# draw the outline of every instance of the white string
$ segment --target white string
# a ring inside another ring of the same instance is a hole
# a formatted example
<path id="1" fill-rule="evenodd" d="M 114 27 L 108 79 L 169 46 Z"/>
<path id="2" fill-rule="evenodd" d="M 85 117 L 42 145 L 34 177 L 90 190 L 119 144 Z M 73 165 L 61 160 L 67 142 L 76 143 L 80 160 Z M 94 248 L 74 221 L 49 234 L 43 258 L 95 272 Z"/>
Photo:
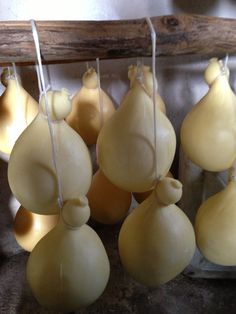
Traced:
<path id="1" fill-rule="evenodd" d="M 36 69 L 38 84 L 39 92 L 39 104 L 40 102 L 41 98 L 40 100 L 42 93 L 42 89 L 40 77 L 39 72 L 39 67 L 36 63 L 35 67 Z"/>
<path id="2" fill-rule="evenodd" d="M 152 64 L 153 84 L 153 93 L 152 97 L 153 101 L 153 105 L 154 125 L 154 145 L 155 165 L 155 183 L 157 184 L 160 178 L 159 177 L 157 169 L 157 123 L 156 112 L 157 114 L 156 105 L 156 93 L 157 89 L 156 80 L 156 32 L 152 23 L 151 19 L 148 17 L 146 17 L 146 20 L 150 30 L 151 35 L 152 47 Z"/>
<path id="3" fill-rule="evenodd" d="M 227 75 L 227 68 L 229 56 L 227 53 L 224 61 L 221 60 L 219 61 L 220 65 L 220 73 L 216 78 L 213 83 L 221 76 Z"/>
<path id="4" fill-rule="evenodd" d="M 210 85 L 213 85 L 220 77 L 225 76 L 227 75 L 227 71 L 228 59 L 229 57 L 227 53 L 224 61 L 224 62 L 221 60 L 218 61 L 220 66 L 220 73 L 218 74 Z"/>
<path id="5" fill-rule="evenodd" d="M 19 83 L 17 75 L 16 66 L 14 62 L 12 64 L 13 68 L 14 76 L 16 83 L 16 85 L 19 93 Z"/>
<path id="6" fill-rule="evenodd" d="M 39 70 L 39 66 L 37 63 L 35 66 L 36 70 L 38 83 L 39 93 L 39 105 L 41 101 L 41 97 L 43 93 L 40 77 Z M 48 67 L 46 67 L 46 71 L 48 80 L 48 84 L 46 88 L 46 93 L 51 87 L 50 78 L 49 71 Z"/>
<path id="7" fill-rule="evenodd" d="M 100 76 L 100 67 L 99 58 L 96 58 L 97 72 L 97 80 L 99 95 L 99 102 L 100 116 L 101 120 L 100 118 L 100 127 L 102 128 L 104 122 L 103 109 L 103 102 L 101 89 Z"/>
<path id="8" fill-rule="evenodd" d="M 86 70 L 88 70 L 90 66 L 89 67 L 89 62 L 86 62 Z"/>
<path id="9" fill-rule="evenodd" d="M 45 105 L 47 118 L 48 120 L 48 124 L 50 135 L 52 147 L 52 159 L 56 175 L 57 180 L 58 192 L 58 204 L 61 209 L 63 205 L 62 186 L 61 178 L 60 176 L 57 163 L 57 157 L 56 138 L 53 129 L 52 122 L 49 111 L 48 107 L 48 101 L 43 72 L 41 56 L 40 51 L 39 39 L 35 21 L 31 19 L 31 25 L 34 42 L 36 50 L 38 65 L 40 82 L 42 87 L 42 94 L 44 95 L 45 99 Z"/>
<path id="10" fill-rule="evenodd" d="M 225 58 L 224 65 L 225 71 L 226 69 L 228 64 L 229 54 L 227 53 Z"/>
<path id="11" fill-rule="evenodd" d="M 46 66 L 47 81 L 47 86 L 46 90 L 48 91 L 51 87 L 51 79 L 49 70 L 49 66 L 47 65 Z"/>
<path id="12" fill-rule="evenodd" d="M 11 76 L 11 73 L 9 65 L 7 68 L 8 70 L 8 77 L 10 80 Z"/>
<path id="13" fill-rule="evenodd" d="M 146 87 L 144 85 L 143 79 L 144 81 L 143 74 L 143 64 L 141 60 L 140 62 L 140 58 L 137 58 L 136 67 L 137 69 L 136 74 L 136 78 L 140 83 L 145 90 L 146 92 Z"/>

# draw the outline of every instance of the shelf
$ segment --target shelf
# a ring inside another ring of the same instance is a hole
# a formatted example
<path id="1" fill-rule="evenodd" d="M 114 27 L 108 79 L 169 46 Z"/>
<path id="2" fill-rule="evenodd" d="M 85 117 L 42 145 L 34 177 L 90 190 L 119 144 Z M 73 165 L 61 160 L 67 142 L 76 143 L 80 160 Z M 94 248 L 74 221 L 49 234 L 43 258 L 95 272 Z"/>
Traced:
<path id="1" fill-rule="evenodd" d="M 43 61 L 45 63 L 60 63 L 91 60 L 96 58 L 105 59 L 136 57 L 151 57 L 151 41 L 149 28 L 145 19 L 138 19 L 136 20 L 98 21 L 35 21 L 38 29 Z M 200 15 L 186 15 L 178 16 L 170 15 L 151 18 L 157 34 L 157 56 L 197 55 L 204 56 L 220 56 L 226 53 L 232 54 L 236 54 L 236 19 L 231 19 L 212 17 Z M 36 59 L 30 21 L 0 21 L 0 65 L 6 65 L 14 62 L 18 64 L 34 64 Z"/>

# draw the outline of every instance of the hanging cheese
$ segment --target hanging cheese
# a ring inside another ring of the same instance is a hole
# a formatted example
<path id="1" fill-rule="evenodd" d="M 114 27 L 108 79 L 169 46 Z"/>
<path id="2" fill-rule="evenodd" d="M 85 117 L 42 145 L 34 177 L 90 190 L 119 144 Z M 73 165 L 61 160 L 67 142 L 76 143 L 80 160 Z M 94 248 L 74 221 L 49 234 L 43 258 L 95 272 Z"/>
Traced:
<path id="1" fill-rule="evenodd" d="M 150 71 L 150 67 L 148 66 L 142 65 L 144 66 L 139 67 L 132 65 L 128 67 L 128 77 L 130 81 L 130 87 L 132 88 L 133 85 L 137 76 L 140 76 L 140 79 L 144 86 L 147 92 L 152 99 L 153 95 L 153 76 L 151 72 Z M 166 107 L 164 102 L 159 93 L 157 91 L 156 96 L 156 103 L 159 109 L 165 114 L 166 114 Z M 137 72 L 139 71 L 140 73 Z"/>
<path id="2" fill-rule="evenodd" d="M 185 214 L 174 204 L 179 200 L 182 194 L 182 184 L 177 180 L 170 178 L 164 178 L 158 185 L 156 190 L 126 218 L 121 228 L 119 236 L 119 252 L 122 263 L 125 269 L 136 281 L 147 286 L 154 287 L 167 282 L 182 272 L 189 263 L 195 251 L 195 239 L 193 227 Z"/>
<path id="3" fill-rule="evenodd" d="M 141 203 L 153 192 L 154 188 L 152 189 L 151 190 L 139 193 L 132 193 L 135 199 L 138 203 Z M 173 176 L 171 172 L 169 171 L 166 176 L 167 177 L 173 178 Z"/>
<path id="4" fill-rule="evenodd" d="M 202 254 L 210 261 L 216 264 L 227 266 L 236 266 L 236 235 L 235 231 L 236 219 L 236 181 L 230 181 L 224 190 L 207 199 L 200 207 L 197 213 L 195 223 L 195 228 L 197 244 Z"/>
<path id="5" fill-rule="evenodd" d="M 40 111 L 35 119 L 22 134 L 18 139 L 12 151 L 9 162 L 8 171 L 8 178 L 11 190 L 22 206 L 35 213 L 46 215 L 47 214 L 57 214 L 59 209 L 58 206 L 58 193 L 57 180 L 52 159 L 52 147 L 47 118 L 45 114 L 45 101 L 42 97 L 42 112 Z M 71 104 L 67 91 L 63 90 L 61 92 L 57 91 L 48 92 L 49 112 L 51 117 L 56 148 L 56 156 L 59 174 L 62 185 L 62 195 L 64 200 L 76 198 L 79 195 L 85 195 L 88 191 L 91 183 L 92 173 L 92 167 L 89 153 L 85 144 L 79 135 L 63 120 L 68 114 L 71 108 Z"/>
<path id="6" fill-rule="evenodd" d="M 230 168 L 234 162 L 236 157 L 236 97 L 231 88 L 228 81 L 228 69 L 224 69 L 221 62 L 214 58 L 215 59 L 211 59 L 205 73 L 205 78 L 210 87 L 208 92 L 192 110 L 188 113 L 183 122 L 181 129 L 181 144 L 186 155 L 196 164 L 202 168 L 209 171 L 221 171 Z"/>
<path id="7" fill-rule="evenodd" d="M 62 209 L 62 214 L 58 225 L 43 238 L 36 246 L 31 253 L 27 263 L 27 279 L 35 297 L 40 304 L 49 309 L 62 312 L 70 312 L 75 311 L 94 302 L 103 292 L 108 282 L 110 270 L 109 261 L 104 247 L 100 239 L 94 230 L 89 227 L 86 223 L 89 217 L 89 209 L 86 197 L 80 197 L 79 199 L 67 201 Z"/>
<path id="8" fill-rule="evenodd" d="M 134 80 L 133 86 L 125 97 L 120 107 L 104 126 L 99 135 L 97 145 L 98 163 L 101 169 L 111 182 L 122 189 L 134 192 L 143 192 L 152 188 L 156 179 L 155 166 L 155 160 L 156 162 L 158 176 L 163 177 L 166 175 L 172 163 L 174 157 L 176 144 L 176 139 L 174 130 L 168 118 L 157 108 L 156 113 L 157 137 L 156 136 L 157 153 L 155 158 L 153 115 L 153 102 L 138 80 Z"/>
<path id="9" fill-rule="evenodd" d="M 101 89 L 99 91 L 97 74 L 94 68 L 89 68 L 85 73 L 82 80 L 83 84 L 82 88 L 76 93 L 72 99 L 72 109 L 66 120 L 71 127 L 78 132 L 83 139 L 87 145 L 95 144 L 99 133 L 103 124 L 108 120 L 115 111 L 115 108 L 111 100 L 107 94 Z"/>
<path id="10" fill-rule="evenodd" d="M 91 210 L 91 217 L 98 222 L 105 224 L 114 224 L 118 222 L 125 217 L 130 207 L 131 203 L 132 197 L 131 193 L 120 189 L 110 182 L 105 176 L 100 169 L 94 174 L 91 186 L 87 195 L 89 201 L 89 205 Z"/>
<path id="11" fill-rule="evenodd" d="M 44 237 L 50 230 L 54 228 L 58 221 L 58 215 L 41 215 L 35 214 L 29 211 L 21 206 L 18 210 L 15 217 L 14 222 L 14 233 L 17 243 L 25 250 L 31 252 L 40 239 Z"/>
<path id="12" fill-rule="evenodd" d="M 10 154 L 16 140 L 23 131 L 27 126 L 34 118 L 38 111 L 38 104 L 24 89 L 16 80 L 13 76 L 11 72 L 9 74 L 7 69 L 4 69 L 1 76 L 1 80 L 3 84 L 6 88 L 0 98 L 0 151 L 6 154 Z"/>

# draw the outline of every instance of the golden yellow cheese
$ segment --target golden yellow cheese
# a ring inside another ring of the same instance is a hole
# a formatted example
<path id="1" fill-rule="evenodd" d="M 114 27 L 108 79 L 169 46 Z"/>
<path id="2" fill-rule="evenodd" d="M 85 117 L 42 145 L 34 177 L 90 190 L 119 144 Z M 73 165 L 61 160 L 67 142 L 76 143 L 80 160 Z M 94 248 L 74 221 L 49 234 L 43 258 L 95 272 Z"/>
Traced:
<path id="1" fill-rule="evenodd" d="M 4 69 L 1 78 L 2 83 L 7 87 L 0 98 L 0 151 L 6 154 L 10 154 L 16 140 L 22 132 L 35 117 L 38 111 L 38 104 L 19 83 L 18 86 L 16 80 L 10 75 L 9 77 L 7 69 Z"/>
<path id="2" fill-rule="evenodd" d="M 41 215 L 35 214 L 29 211 L 21 206 L 18 210 L 15 216 L 13 230 L 14 228 L 14 233 L 17 243 L 25 250 L 31 252 L 40 239 L 44 237 L 52 228 L 54 228 L 58 221 L 58 215 Z"/>
<path id="3" fill-rule="evenodd" d="M 98 79 L 97 74 L 94 68 L 89 68 L 85 73 L 82 78 L 83 84 L 82 88 L 73 96 L 72 101 L 72 109 L 66 120 L 71 127 L 78 132 L 83 139 L 87 145 L 95 144 L 99 133 L 103 124 L 110 118 L 115 111 L 115 108 L 109 96 L 101 89 L 99 95 Z M 100 96 L 101 98 L 101 108 L 100 105 Z M 100 111 L 102 106 L 102 112 Z"/>
<path id="4" fill-rule="evenodd" d="M 152 188 L 156 178 L 155 168 L 157 167 L 157 175 L 163 177 L 166 175 L 172 163 L 174 157 L 176 144 L 176 139 L 174 130 L 168 118 L 157 108 L 156 113 L 157 137 L 156 141 L 157 149 L 157 154 L 155 157 L 154 138 L 154 131 L 153 102 L 138 80 L 135 80 L 132 87 L 124 99 L 121 105 L 113 116 L 106 122 L 99 135 L 97 143 L 97 158 L 100 168 L 111 182 L 122 189 L 134 192 L 143 192 Z"/>
<path id="5" fill-rule="evenodd" d="M 140 79 L 144 86 L 147 92 L 152 99 L 153 95 L 153 76 L 150 70 L 150 67 L 148 66 L 142 65 L 138 70 L 138 67 L 133 65 L 130 65 L 128 69 L 128 77 L 130 81 L 130 87 L 132 88 L 133 85 L 138 74 L 140 77 Z M 165 104 L 163 100 L 158 92 L 156 92 L 156 103 L 159 109 L 165 114 L 166 114 L 166 108 Z M 140 71 L 140 73 L 138 73 L 136 72 Z"/>
<path id="6" fill-rule="evenodd" d="M 191 260 L 195 250 L 195 237 L 193 228 L 187 216 L 175 204 L 180 198 L 182 194 L 182 184 L 177 180 L 170 178 L 164 178 L 158 185 L 156 190 L 126 218 L 121 228 L 118 241 L 120 258 L 125 269 L 136 281 L 147 286 L 154 287 L 166 283 L 181 273 Z"/>
<path id="7" fill-rule="evenodd" d="M 202 168 L 209 171 L 221 171 L 230 168 L 236 159 L 236 97 L 231 88 L 228 81 L 228 69 L 222 70 L 223 65 L 216 59 L 211 59 L 205 74 L 205 80 L 210 85 L 208 93 L 197 103 L 187 115 L 184 120 L 181 129 L 181 144 L 186 155 L 196 164 Z"/>
<path id="8" fill-rule="evenodd" d="M 62 209 L 62 213 L 59 222 L 56 227 L 52 230 L 42 239 L 38 243 L 31 253 L 28 259 L 26 273 L 28 282 L 37 301 L 46 308 L 61 312 L 72 312 L 89 305 L 95 301 L 103 292 L 108 282 L 110 270 L 109 261 L 104 247 L 100 239 L 94 230 L 85 223 L 89 217 L 89 209 L 86 197 L 80 197 L 79 199 L 67 201 Z"/>
<path id="9" fill-rule="evenodd" d="M 57 214 L 59 210 L 58 203 L 58 193 L 57 180 L 54 167 L 52 160 L 52 147 L 47 118 L 45 114 L 45 106 L 43 97 L 42 102 L 42 111 L 40 111 L 35 119 L 27 128 L 18 139 L 11 153 L 8 168 L 8 179 L 11 190 L 22 206 L 35 213 L 46 215 L 47 214 Z M 58 169 L 62 185 L 62 195 L 64 200 L 72 199 L 78 197 L 78 195 L 86 195 L 90 187 L 92 176 L 92 168 L 90 156 L 87 147 L 79 135 L 63 120 L 70 110 L 71 106 L 68 93 L 64 90 L 60 91 L 48 92 L 49 110 L 52 114 L 52 123 L 56 145 Z"/>
<path id="10" fill-rule="evenodd" d="M 94 174 L 91 186 L 87 195 L 91 212 L 91 217 L 98 222 L 105 224 L 114 224 L 118 222 L 125 217 L 130 207 L 131 203 L 132 197 L 131 193 L 123 190 L 117 187 L 107 179 L 100 169 Z"/>
<path id="11" fill-rule="evenodd" d="M 196 217 L 195 224 L 195 228 L 197 244 L 202 254 L 210 261 L 216 264 L 227 266 L 236 266 L 236 235 L 235 231 L 236 219 L 236 182 L 230 181 L 226 187 L 220 192 L 207 199 L 199 208 Z"/>

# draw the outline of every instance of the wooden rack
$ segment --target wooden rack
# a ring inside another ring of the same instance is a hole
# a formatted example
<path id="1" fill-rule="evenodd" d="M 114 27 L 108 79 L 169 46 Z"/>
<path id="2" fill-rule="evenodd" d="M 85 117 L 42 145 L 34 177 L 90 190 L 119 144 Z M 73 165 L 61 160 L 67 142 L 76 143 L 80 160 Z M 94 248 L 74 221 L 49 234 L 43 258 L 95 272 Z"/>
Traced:
<path id="1" fill-rule="evenodd" d="M 151 41 L 149 28 L 145 19 L 139 19 L 135 20 L 103 21 L 36 21 L 39 36 L 42 54 L 43 63 L 61 63 L 88 60 L 94 60 L 97 56 L 101 59 L 108 59 L 134 57 L 151 57 Z M 232 54 L 236 54 L 236 19 L 231 19 L 211 17 L 198 15 L 186 15 L 178 16 L 171 15 L 151 18 L 157 34 L 157 56 L 170 56 L 194 54 L 197 55 L 218 56 L 227 53 Z M 2 21 L 0 24 L 0 65 L 7 65 L 13 62 L 17 64 L 35 64 L 36 56 L 33 40 L 30 21 Z"/>

